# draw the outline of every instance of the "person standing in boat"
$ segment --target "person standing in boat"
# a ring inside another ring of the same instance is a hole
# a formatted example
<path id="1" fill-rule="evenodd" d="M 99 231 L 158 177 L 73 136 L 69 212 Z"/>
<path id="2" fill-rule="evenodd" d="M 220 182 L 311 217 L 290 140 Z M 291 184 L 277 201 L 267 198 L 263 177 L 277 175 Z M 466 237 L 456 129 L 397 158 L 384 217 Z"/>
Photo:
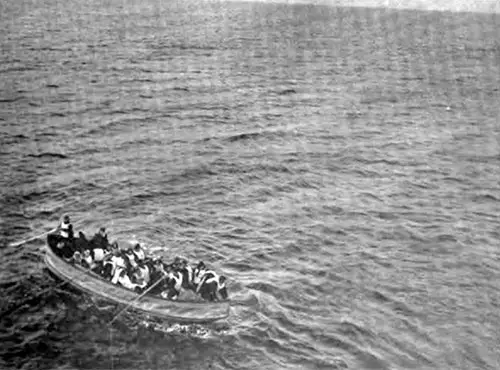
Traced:
<path id="1" fill-rule="evenodd" d="M 73 228 L 68 215 L 65 215 L 62 221 L 58 227 L 55 234 L 49 235 L 49 236 L 54 241 L 49 243 L 50 245 L 52 242 L 55 247 L 55 253 L 62 257 L 66 258 L 68 260 L 73 257 L 74 249 L 74 239 Z"/>
<path id="2" fill-rule="evenodd" d="M 66 243 L 71 243 L 73 240 L 74 236 L 73 227 L 70 221 L 70 219 L 68 215 L 64 215 L 63 220 L 59 226 L 59 230 L 60 240 Z"/>

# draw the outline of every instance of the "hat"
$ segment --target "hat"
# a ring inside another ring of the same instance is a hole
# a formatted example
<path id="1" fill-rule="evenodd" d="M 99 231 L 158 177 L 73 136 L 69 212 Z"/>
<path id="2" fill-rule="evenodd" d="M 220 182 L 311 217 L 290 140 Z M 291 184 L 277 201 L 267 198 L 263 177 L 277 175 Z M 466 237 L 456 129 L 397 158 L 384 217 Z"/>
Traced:
<path id="1" fill-rule="evenodd" d="M 65 222 L 70 222 L 70 219 L 68 215 L 64 215 L 63 220 Z"/>

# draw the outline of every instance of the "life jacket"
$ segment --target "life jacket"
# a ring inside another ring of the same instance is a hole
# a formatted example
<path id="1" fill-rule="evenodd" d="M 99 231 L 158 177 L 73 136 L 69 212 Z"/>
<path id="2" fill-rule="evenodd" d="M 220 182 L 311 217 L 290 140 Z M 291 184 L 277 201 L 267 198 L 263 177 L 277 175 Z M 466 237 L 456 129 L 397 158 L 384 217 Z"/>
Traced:
<path id="1" fill-rule="evenodd" d="M 60 226 L 60 236 L 67 239 L 69 238 L 69 233 L 70 223 L 68 223 L 62 222 Z"/>
<path id="2" fill-rule="evenodd" d="M 100 248 L 97 248 L 93 250 L 93 256 L 95 261 L 98 262 L 99 262 L 103 261 L 106 254 L 104 250 Z"/>
<path id="3" fill-rule="evenodd" d="M 176 273 L 169 273 L 169 278 L 174 280 L 175 282 L 174 288 L 178 293 L 181 289 L 183 280 L 183 276 L 182 273 L 178 272 L 174 272 Z"/>
<path id="4" fill-rule="evenodd" d="M 220 283 L 220 281 L 219 276 L 214 276 L 205 280 L 204 284 L 209 284 L 213 282 L 216 282 L 217 284 L 217 292 L 218 292 L 225 287 L 226 282 Z"/>
<path id="5" fill-rule="evenodd" d="M 188 274 L 188 284 L 192 284 L 193 282 L 193 277 L 194 279 L 193 272 L 193 268 L 189 265 L 188 264 L 185 268 Z"/>
<path id="6" fill-rule="evenodd" d="M 136 257 L 134 253 L 127 253 L 126 251 L 125 255 L 129 262 L 132 267 L 135 268 L 139 265 L 137 265 Z"/>
<path id="7" fill-rule="evenodd" d="M 104 262 L 104 266 L 110 264 L 112 265 L 111 276 L 115 276 L 116 271 L 119 269 L 123 270 L 126 269 L 126 263 L 123 257 L 119 256 L 113 256 L 110 258 L 111 259 Z"/>
<path id="8" fill-rule="evenodd" d="M 117 268 L 116 272 L 115 273 L 111 282 L 114 284 L 118 283 L 124 287 L 128 289 L 134 290 L 137 285 L 132 282 L 125 269 L 121 268 Z"/>
<path id="9" fill-rule="evenodd" d="M 91 255 L 90 254 L 87 256 L 83 256 L 83 261 L 85 261 L 87 265 L 88 265 L 90 269 L 92 269 L 96 267 L 96 264 L 95 264 L 93 259 Z"/>
<path id="10" fill-rule="evenodd" d="M 134 254 L 137 259 L 137 260 L 141 261 L 145 259 L 145 254 L 143 250 L 142 249 L 136 250 L 134 248 L 133 252 Z"/>
<path id="11" fill-rule="evenodd" d="M 195 268 L 193 274 L 193 279 L 192 277 L 193 284 L 199 284 L 201 281 L 204 275 L 208 270 L 204 269 L 206 268 L 198 269 L 200 268 Z"/>
<path id="12" fill-rule="evenodd" d="M 138 271 L 134 274 L 137 278 L 138 282 L 137 283 L 142 287 L 146 286 L 150 281 L 150 272 L 148 266 L 144 265 L 145 266 L 138 266 L 137 269 Z"/>

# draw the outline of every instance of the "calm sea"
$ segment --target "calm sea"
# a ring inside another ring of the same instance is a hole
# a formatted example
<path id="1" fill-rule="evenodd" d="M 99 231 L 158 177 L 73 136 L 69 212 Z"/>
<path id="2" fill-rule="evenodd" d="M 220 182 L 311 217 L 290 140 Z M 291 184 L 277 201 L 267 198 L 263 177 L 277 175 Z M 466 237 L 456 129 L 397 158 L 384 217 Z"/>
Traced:
<path id="1" fill-rule="evenodd" d="M 306 5 L 146 0 L 29 1 L 5 0 L 0 4 L 0 202 L 2 311 L 20 305 L 0 320 L 0 368 L 56 369 L 500 369 L 500 15 L 343 8 Z M 102 225 L 108 228 L 110 239 L 139 240 L 154 254 L 168 259 L 182 254 L 194 263 L 201 259 L 229 277 L 229 290 L 234 303 L 229 320 L 209 326 L 179 326 L 127 312 L 108 330 L 115 309 L 60 285 L 43 269 L 42 238 L 15 248 L 7 245 L 53 229 L 64 212 L 71 216 L 76 229 L 91 235 Z"/>

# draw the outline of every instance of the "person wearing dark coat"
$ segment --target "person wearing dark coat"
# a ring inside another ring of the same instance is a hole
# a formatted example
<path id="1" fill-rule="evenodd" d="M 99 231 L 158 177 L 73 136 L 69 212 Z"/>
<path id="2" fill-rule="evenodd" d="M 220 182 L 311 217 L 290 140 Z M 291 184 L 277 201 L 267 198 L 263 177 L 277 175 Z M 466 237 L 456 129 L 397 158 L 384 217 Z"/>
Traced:
<path id="1" fill-rule="evenodd" d="M 98 232 L 93 237 L 90 242 L 92 250 L 93 249 L 99 248 L 104 250 L 108 249 L 109 245 L 109 242 L 107 236 L 106 229 L 103 227 L 101 227 Z"/>

